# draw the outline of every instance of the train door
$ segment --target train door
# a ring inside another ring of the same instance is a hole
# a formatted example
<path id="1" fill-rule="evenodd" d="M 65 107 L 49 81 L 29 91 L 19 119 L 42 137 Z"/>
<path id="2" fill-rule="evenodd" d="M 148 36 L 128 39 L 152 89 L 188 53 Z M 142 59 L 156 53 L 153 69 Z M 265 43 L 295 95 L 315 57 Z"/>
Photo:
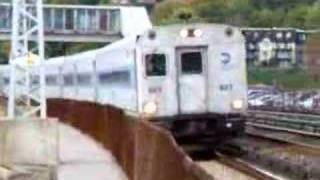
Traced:
<path id="1" fill-rule="evenodd" d="M 207 70 L 208 72 L 207 65 L 207 48 L 197 48 L 191 47 L 193 48 L 180 48 L 176 49 L 177 67 L 177 86 L 178 84 L 177 92 L 179 111 L 181 114 L 198 113 L 203 113 L 207 112 Z"/>

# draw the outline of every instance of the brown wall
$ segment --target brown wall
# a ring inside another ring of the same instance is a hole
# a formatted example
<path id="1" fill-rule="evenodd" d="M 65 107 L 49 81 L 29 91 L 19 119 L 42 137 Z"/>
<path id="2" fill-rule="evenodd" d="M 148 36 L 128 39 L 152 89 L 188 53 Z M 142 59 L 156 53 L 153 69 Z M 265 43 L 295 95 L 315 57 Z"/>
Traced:
<path id="1" fill-rule="evenodd" d="M 197 180 L 212 179 L 190 159 L 185 154 L 177 145 L 171 135 L 167 132 L 146 122 L 125 116 L 121 110 L 108 106 L 98 105 L 94 103 L 53 99 L 48 101 L 48 113 L 50 117 L 57 117 L 62 121 L 71 125 L 90 135 L 99 142 L 107 149 L 111 151 L 128 176 L 130 180 Z"/>

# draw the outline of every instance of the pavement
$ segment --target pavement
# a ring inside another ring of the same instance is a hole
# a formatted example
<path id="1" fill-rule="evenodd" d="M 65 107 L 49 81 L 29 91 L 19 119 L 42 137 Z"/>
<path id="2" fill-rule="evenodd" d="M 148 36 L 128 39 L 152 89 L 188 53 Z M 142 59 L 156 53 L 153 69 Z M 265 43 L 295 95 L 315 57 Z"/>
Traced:
<path id="1" fill-rule="evenodd" d="M 212 179 L 221 180 L 256 180 L 256 179 L 246 175 L 244 173 L 227 166 L 224 165 L 216 161 L 203 161 L 197 163 L 209 174 L 214 178 Z"/>
<path id="2" fill-rule="evenodd" d="M 104 147 L 93 140 L 93 139 L 70 126 L 62 123 L 58 123 L 58 136 L 59 136 L 57 145 L 58 161 L 58 165 L 55 171 L 57 176 L 55 178 L 58 180 L 129 180 L 111 153 L 103 148 Z M 50 180 L 50 174 L 43 169 L 30 169 L 30 167 L 8 167 L 0 166 L 0 180 Z M 26 129 L 23 139 L 16 142 L 10 142 L 10 144 L 20 144 L 19 149 L 15 148 L 14 151 L 18 151 L 19 156 L 27 157 L 38 156 L 36 153 L 30 153 L 30 149 L 27 144 L 36 147 L 45 145 L 37 145 L 42 141 L 28 140 L 24 140 L 29 138 L 24 136 L 29 133 Z M 4 113 L 0 105 L 0 115 Z M 16 152 L 14 152 L 12 156 L 14 160 Z M 32 129 L 33 135 L 35 131 L 41 131 Z M 1 155 L 6 153 L 0 152 Z M 12 157 L 7 157 L 5 158 L 9 159 Z M 20 132 L 21 132 L 21 129 L 17 129 Z M 17 134 L 23 134 L 23 132 Z M 44 144 L 47 142 L 41 142 Z M 48 156 L 54 156 L 53 154 Z M 16 132 L 16 130 L 11 130 Z M 21 147 L 26 147 L 22 149 Z"/>
<path id="3" fill-rule="evenodd" d="M 105 150 L 101 145 L 97 144 L 94 140 L 75 129 L 69 126 L 62 124 L 60 124 L 59 128 L 60 132 L 59 151 L 59 158 L 60 164 L 58 170 L 58 180 L 126 180 L 128 179 L 110 152 Z"/>

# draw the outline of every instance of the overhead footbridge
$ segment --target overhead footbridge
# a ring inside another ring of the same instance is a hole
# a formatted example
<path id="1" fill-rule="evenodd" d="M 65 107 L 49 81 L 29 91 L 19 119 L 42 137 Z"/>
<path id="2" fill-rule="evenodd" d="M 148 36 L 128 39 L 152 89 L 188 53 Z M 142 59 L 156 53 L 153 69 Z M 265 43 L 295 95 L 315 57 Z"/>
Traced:
<path id="1" fill-rule="evenodd" d="M 146 10 L 142 7 L 128 6 L 98 6 L 76 5 L 48 5 L 44 5 L 44 23 L 45 41 L 54 42 L 94 42 L 109 43 L 134 34 L 138 34 L 153 26 L 152 25 Z M 0 40 L 10 40 L 11 36 L 12 17 L 12 5 L 9 3 L 0 3 Z M 34 8 L 31 5 L 30 8 Z"/>

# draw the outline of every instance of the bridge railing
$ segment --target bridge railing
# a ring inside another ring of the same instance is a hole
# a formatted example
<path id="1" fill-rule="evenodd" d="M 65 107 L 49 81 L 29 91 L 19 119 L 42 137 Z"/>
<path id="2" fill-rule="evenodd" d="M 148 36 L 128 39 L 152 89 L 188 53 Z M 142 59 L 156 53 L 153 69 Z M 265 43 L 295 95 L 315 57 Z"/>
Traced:
<path id="1" fill-rule="evenodd" d="M 85 34 L 83 35 L 92 34 L 105 34 L 109 35 L 121 33 L 121 15 L 119 7 L 93 6 L 71 5 L 44 5 L 45 32 L 47 34 Z M 0 32 L 5 33 L 10 33 L 11 29 L 11 20 L 12 8 L 9 3 L 0 3 Z"/>

